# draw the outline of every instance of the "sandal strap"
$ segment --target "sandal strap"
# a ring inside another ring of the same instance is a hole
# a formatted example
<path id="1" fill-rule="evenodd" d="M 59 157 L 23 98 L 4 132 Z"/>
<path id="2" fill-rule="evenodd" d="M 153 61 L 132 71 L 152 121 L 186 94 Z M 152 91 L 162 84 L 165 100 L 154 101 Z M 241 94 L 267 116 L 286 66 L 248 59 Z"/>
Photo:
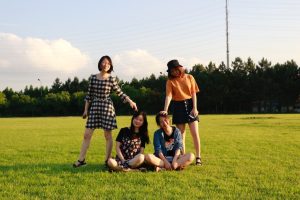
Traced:
<path id="1" fill-rule="evenodd" d="M 196 157 L 196 165 L 202 165 L 202 162 L 201 157 Z"/>
<path id="2" fill-rule="evenodd" d="M 85 159 L 81 160 L 83 161 L 78 160 L 79 163 L 81 164 L 85 164 Z"/>
<path id="3" fill-rule="evenodd" d="M 76 164 L 75 162 L 73 165 L 74 169 L 75 168 L 85 165 L 86 165 L 85 159 L 81 161 L 79 159 Z"/>

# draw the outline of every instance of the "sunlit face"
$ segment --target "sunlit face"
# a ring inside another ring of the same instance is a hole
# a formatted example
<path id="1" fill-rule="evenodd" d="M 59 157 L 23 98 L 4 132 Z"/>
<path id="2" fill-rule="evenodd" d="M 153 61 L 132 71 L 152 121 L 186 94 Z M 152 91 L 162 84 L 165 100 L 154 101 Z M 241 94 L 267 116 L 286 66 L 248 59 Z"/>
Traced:
<path id="1" fill-rule="evenodd" d="M 111 65 L 108 59 L 104 58 L 106 59 L 103 59 L 102 63 L 101 61 L 101 71 L 108 72 L 111 66 Z"/>
<path id="2" fill-rule="evenodd" d="M 172 68 L 171 71 L 171 75 L 174 77 L 179 77 L 181 74 L 181 72 L 177 66 L 176 68 Z"/>
<path id="3" fill-rule="evenodd" d="M 169 126 L 170 124 L 170 122 L 168 118 L 166 117 L 160 117 L 159 120 L 159 125 L 161 128 L 165 128 Z"/>
<path id="4" fill-rule="evenodd" d="M 142 115 L 138 115 L 137 117 L 133 118 L 133 122 L 132 120 L 133 125 L 135 128 L 139 128 L 143 125 L 144 121 L 144 119 Z"/>

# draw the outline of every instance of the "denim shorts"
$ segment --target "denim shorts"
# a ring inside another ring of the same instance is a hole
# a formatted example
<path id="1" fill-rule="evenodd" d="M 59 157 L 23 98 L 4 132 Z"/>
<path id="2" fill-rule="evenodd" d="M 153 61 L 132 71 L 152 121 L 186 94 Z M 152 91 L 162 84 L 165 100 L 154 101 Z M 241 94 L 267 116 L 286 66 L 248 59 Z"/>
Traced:
<path id="1" fill-rule="evenodd" d="M 174 157 L 172 156 L 168 156 L 164 157 L 168 160 L 168 162 L 172 163 Z"/>

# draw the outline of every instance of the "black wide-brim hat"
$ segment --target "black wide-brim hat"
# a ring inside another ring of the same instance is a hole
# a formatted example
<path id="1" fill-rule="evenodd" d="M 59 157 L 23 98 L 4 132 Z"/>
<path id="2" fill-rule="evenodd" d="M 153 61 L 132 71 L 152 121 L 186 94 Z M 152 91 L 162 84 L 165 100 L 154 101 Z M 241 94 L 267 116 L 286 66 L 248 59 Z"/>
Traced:
<path id="1" fill-rule="evenodd" d="M 183 66 L 179 64 L 178 60 L 172 60 L 167 63 L 168 68 L 167 72 L 168 72 L 172 69 L 177 67 L 181 67 Z"/>

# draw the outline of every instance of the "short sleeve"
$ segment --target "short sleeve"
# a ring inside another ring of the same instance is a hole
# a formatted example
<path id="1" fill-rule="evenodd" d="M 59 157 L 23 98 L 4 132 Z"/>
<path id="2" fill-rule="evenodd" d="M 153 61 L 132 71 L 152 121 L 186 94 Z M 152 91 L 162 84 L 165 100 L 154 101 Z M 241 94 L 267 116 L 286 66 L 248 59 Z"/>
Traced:
<path id="1" fill-rule="evenodd" d="M 191 75 L 190 74 L 191 86 L 191 92 L 192 94 L 196 93 L 200 91 L 198 86 L 193 76 Z"/>
<path id="2" fill-rule="evenodd" d="M 167 80 L 166 87 L 166 96 L 171 97 L 172 97 L 172 84 L 170 80 Z"/>

